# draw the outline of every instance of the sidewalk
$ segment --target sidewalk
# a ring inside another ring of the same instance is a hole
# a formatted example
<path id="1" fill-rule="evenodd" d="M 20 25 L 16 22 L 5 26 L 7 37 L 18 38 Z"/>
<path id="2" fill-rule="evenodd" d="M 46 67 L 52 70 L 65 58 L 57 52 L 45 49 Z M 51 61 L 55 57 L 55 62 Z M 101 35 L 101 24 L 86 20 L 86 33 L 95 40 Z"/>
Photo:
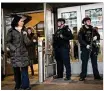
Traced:
<path id="1" fill-rule="evenodd" d="M 54 79 L 51 77 L 47 79 L 46 80 L 46 81 L 40 84 L 37 82 L 36 78 L 32 77 L 31 76 L 30 81 L 32 89 L 33 90 L 103 90 L 103 81 L 101 80 L 102 81 L 94 80 L 92 76 L 87 77 L 85 81 L 84 82 L 78 81 L 79 77 L 77 76 L 73 76 L 72 79 L 74 81 L 68 82 L 70 81 L 65 81 L 62 79 Z M 14 82 L 13 79 L 8 79 L 11 81 L 6 82 L 8 81 L 3 81 L 1 84 L 1 89 L 4 90 L 13 90 L 14 86 Z"/>

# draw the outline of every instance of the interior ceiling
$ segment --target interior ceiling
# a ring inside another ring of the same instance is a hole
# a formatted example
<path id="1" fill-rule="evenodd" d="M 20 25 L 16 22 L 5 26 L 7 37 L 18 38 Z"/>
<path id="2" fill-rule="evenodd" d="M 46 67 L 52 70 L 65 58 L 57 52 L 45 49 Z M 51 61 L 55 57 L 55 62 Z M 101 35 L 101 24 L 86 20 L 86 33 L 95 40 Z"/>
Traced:
<path id="1" fill-rule="evenodd" d="M 17 12 L 15 13 L 20 12 L 32 11 L 43 10 L 44 10 L 43 5 L 43 3 L 1 3 L 1 7 L 5 9 L 10 10 L 13 12 Z"/>
<path id="2" fill-rule="evenodd" d="M 94 4 L 94 1 L 93 3 L 89 2 L 90 3 L 86 2 L 88 3 L 81 2 L 83 3 L 75 2 L 77 3 L 48 3 L 51 7 L 56 8 L 71 7 L 74 6 L 85 5 L 90 4 Z M 96 3 L 96 2 L 95 1 L 95 3 Z"/>
<path id="3" fill-rule="evenodd" d="M 11 10 L 13 12 L 19 12 L 32 11 L 40 10 L 44 10 L 44 8 L 43 3 L 1 3 L 1 7 L 5 9 Z M 47 3 L 53 8 L 57 8 L 68 7 L 82 5 L 91 4 L 95 3 L 94 2 L 92 3 Z"/>

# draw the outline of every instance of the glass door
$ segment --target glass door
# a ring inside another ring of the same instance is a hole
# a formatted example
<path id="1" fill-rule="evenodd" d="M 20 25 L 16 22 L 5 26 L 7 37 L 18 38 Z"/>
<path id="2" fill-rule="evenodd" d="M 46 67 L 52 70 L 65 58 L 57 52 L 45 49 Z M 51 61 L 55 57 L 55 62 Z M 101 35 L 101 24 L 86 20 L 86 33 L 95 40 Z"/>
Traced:
<path id="1" fill-rule="evenodd" d="M 87 16 L 91 18 L 91 22 L 94 28 L 96 28 L 96 29 L 100 35 L 100 40 L 98 44 L 99 46 L 98 62 L 98 68 L 101 74 L 103 73 L 103 36 L 104 24 L 104 20 L 103 22 L 104 18 L 104 11 L 103 13 L 104 9 L 103 11 L 104 7 L 103 9 L 103 3 L 98 3 L 100 4 L 94 4 L 81 6 L 81 10 L 82 18 L 81 16 L 82 19 Z M 89 67 L 92 65 L 90 64 L 89 64 L 88 69 L 89 73 L 91 73 L 91 70 L 89 70 L 93 67 Z"/>

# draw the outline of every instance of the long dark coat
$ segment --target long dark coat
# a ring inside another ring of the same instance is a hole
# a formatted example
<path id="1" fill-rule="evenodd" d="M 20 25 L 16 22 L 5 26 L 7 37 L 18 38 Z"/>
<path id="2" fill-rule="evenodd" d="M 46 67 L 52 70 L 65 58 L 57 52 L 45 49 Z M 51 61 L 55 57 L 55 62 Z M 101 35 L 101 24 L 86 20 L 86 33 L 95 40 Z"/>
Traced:
<path id="1" fill-rule="evenodd" d="M 11 63 L 13 67 L 24 67 L 29 65 L 29 61 L 27 48 L 30 44 L 31 46 L 31 42 L 28 38 L 27 35 L 25 35 L 24 36 L 23 31 L 27 31 L 24 29 L 22 29 L 21 33 L 17 30 L 12 28 L 8 31 L 7 35 L 7 39 L 6 42 L 7 46 L 10 50 L 11 59 Z"/>
<path id="2" fill-rule="evenodd" d="M 36 39 L 33 33 L 29 34 L 28 35 L 29 40 L 30 38 L 31 43 L 31 44 L 32 45 L 28 46 L 27 50 L 28 49 L 29 58 L 30 60 L 30 64 L 33 64 L 36 59 L 35 47 L 37 43 L 36 41 L 34 44 L 33 39 L 37 40 Z"/>

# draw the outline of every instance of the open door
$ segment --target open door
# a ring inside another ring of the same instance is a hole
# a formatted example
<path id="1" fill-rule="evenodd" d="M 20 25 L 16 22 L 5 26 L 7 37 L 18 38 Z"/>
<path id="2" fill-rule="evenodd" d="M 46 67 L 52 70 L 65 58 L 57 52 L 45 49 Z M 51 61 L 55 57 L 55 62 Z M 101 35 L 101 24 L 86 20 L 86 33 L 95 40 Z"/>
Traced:
<path id="1" fill-rule="evenodd" d="M 56 62 L 53 57 L 52 41 L 53 37 L 52 37 L 54 33 L 54 22 L 53 18 L 54 20 L 53 16 L 52 9 L 48 4 L 44 3 L 44 17 L 45 21 L 44 21 L 45 35 L 45 47 L 44 62 L 44 80 L 48 77 L 49 77 L 56 74 Z"/>
<path id="2" fill-rule="evenodd" d="M 3 44 L 5 55 L 5 63 L 4 61 L 5 65 L 4 64 L 5 68 L 5 75 L 13 75 L 13 72 L 11 63 L 10 56 L 7 54 L 10 52 L 7 51 L 7 47 L 5 43 L 4 43 L 6 40 L 6 36 L 8 32 L 8 31 L 11 27 L 11 23 L 13 18 L 10 17 L 10 15 L 6 15 L 6 17 L 4 14 L 4 30 L 2 31 L 3 37 L 4 35 L 2 42 L 3 40 L 4 46 Z"/>
<path id="3" fill-rule="evenodd" d="M 1 9 L 1 49 L 4 53 L 5 50 L 5 30 L 4 25 L 5 27 L 4 16 L 4 11 L 2 7 Z M 6 73 L 5 68 L 6 68 L 5 64 L 6 62 L 5 61 L 6 59 L 4 54 L 3 55 L 1 51 L 1 75 L 5 75 Z"/>

